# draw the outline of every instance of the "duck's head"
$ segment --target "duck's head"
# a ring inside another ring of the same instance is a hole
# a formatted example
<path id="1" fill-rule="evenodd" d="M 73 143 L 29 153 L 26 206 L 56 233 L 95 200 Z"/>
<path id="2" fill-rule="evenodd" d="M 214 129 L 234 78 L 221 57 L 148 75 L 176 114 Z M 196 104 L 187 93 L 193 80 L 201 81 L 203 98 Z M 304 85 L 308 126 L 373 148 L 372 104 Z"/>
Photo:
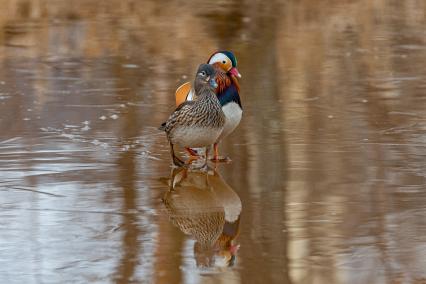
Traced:
<path id="1" fill-rule="evenodd" d="M 215 80 L 215 70 L 213 66 L 208 64 L 201 64 L 198 69 L 197 72 L 194 85 L 196 90 L 198 90 L 202 87 L 204 86 L 208 86 L 213 89 L 217 88 L 217 84 Z"/>
<path id="2" fill-rule="evenodd" d="M 213 65 L 220 67 L 223 71 L 235 77 L 240 78 L 242 77 L 237 68 L 237 60 L 234 54 L 230 51 L 217 51 L 211 55 L 207 63 Z"/>

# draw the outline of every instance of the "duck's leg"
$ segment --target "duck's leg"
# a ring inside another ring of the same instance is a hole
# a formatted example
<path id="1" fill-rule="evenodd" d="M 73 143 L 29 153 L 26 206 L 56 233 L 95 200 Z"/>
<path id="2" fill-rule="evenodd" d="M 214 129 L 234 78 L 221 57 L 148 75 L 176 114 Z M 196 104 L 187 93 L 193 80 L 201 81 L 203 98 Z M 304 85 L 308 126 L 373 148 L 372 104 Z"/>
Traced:
<path id="1" fill-rule="evenodd" d="M 212 159 L 210 160 L 217 162 L 229 162 L 232 160 L 228 157 L 223 157 L 219 156 L 218 146 L 218 142 L 214 144 L 214 155 Z"/>
<path id="2" fill-rule="evenodd" d="M 172 159 L 174 165 L 179 166 L 179 167 L 184 165 L 184 162 L 178 158 L 175 154 L 174 150 L 174 146 L 170 141 L 170 148 Z"/>
<path id="3" fill-rule="evenodd" d="M 171 173 L 171 177 L 170 181 L 169 188 L 170 191 L 174 191 L 175 183 L 175 179 L 178 172 L 176 168 L 172 167 Z"/>
<path id="4" fill-rule="evenodd" d="M 190 148 L 185 148 L 185 149 L 189 154 L 189 158 L 187 162 L 188 164 L 192 164 L 191 163 L 199 158 L 200 158 L 200 157 L 197 152 L 197 151 L 194 150 Z"/>
<path id="5" fill-rule="evenodd" d="M 205 152 L 205 162 L 203 166 L 201 167 L 204 168 L 204 167 L 207 168 L 208 164 L 208 157 L 210 146 L 207 146 Z"/>
<path id="6" fill-rule="evenodd" d="M 194 157 L 198 158 L 199 156 L 198 152 L 196 150 L 189 148 L 185 148 L 185 150 L 189 153 L 190 157 Z"/>
<path id="7" fill-rule="evenodd" d="M 187 178 L 187 168 L 185 167 L 181 167 L 179 168 L 172 168 L 172 173 L 171 177 L 169 190 L 172 191 L 174 191 L 176 186 L 180 184 L 183 180 Z M 182 174 L 178 180 L 178 176 L 181 172 Z"/>

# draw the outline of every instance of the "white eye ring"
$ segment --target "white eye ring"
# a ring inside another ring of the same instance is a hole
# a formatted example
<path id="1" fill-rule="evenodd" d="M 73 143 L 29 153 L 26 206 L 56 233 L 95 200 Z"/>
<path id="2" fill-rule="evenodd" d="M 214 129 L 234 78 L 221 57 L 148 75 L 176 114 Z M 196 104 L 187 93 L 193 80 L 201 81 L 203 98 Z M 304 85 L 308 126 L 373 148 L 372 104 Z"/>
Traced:
<path id="1" fill-rule="evenodd" d="M 206 72 L 205 71 L 201 71 L 199 74 L 203 76 L 206 76 Z"/>

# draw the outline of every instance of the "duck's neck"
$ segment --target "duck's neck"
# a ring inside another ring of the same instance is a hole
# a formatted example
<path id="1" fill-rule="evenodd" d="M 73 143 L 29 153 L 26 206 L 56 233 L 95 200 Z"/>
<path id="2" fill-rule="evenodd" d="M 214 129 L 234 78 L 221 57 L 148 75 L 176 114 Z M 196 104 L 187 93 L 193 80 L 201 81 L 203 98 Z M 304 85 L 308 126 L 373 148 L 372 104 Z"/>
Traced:
<path id="1" fill-rule="evenodd" d="M 201 100 L 217 100 L 214 90 L 209 85 L 203 84 L 205 85 L 197 86 L 196 87 L 195 91 L 200 101 Z"/>
<path id="2" fill-rule="evenodd" d="M 218 94 L 223 93 L 223 91 L 227 89 L 232 83 L 230 76 L 225 72 L 222 69 L 218 63 L 213 64 L 213 65 L 216 71 L 216 81 L 218 85 L 216 92 Z"/>

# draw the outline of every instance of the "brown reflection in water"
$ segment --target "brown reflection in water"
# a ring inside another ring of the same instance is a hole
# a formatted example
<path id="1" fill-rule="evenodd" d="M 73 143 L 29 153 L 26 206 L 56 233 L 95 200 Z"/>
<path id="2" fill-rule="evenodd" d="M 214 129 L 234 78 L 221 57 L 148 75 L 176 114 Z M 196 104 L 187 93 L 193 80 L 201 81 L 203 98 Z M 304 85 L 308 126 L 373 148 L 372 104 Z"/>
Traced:
<path id="1" fill-rule="evenodd" d="M 113 273 L 117 283 L 130 283 L 134 281 L 135 270 L 139 263 L 139 256 L 142 250 L 141 243 L 137 240 L 142 231 L 138 226 L 138 208 L 137 204 L 138 198 L 137 185 L 137 166 L 136 159 L 137 151 L 131 149 L 128 151 L 124 151 L 118 154 L 117 165 L 118 182 L 117 187 L 122 190 L 123 206 L 122 210 L 131 214 L 123 214 L 123 222 L 120 226 L 120 230 L 124 231 L 122 241 L 122 256 L 116 271 Z M 139 135 L 142 125 L 135 123 L 139 118 L 137 110 L 132 107 L 122 119 L 120 130 L 118 136 L 122 143 L 119 143 L 118 147 L 125 147 L 126 145 L 133 144 L 131 140 Z M 134 92 L 124 92 L 121 99 L 125 101 L 133 101 L 135 96 Z M 122 78 L 121 69 L 116 63 L 113 70 L 116 78 Z M 117 82 L 117 88 L 128 88 L 127 84 L 122 83 L 121 80 Z"/>
<path id="2" fill-rule="evenodd" d="M 418 14 L 402 2 L 394 2 L 395 5 L 373 4 L 361 1 L 339 7 L 335 4 L 328 7 L 311 2 L 309 6 L 302 3 L 288 5 L 284 17 L 287 21 L 281 25 L 278 43 L 281 51 L 278 55 L 279 62 L 281 95 L 289 103 L 281 105 L 289 134 L 286 140 L 291 168 L 289 185 L 287 189 L 287 204 L 289 235 L 289 257 L 292 268 L 291 279 L 310 282 L 319 279 L 327 284 L 356 278 L 351 272 L 345 273 L 345 268 L 349 271 L 357 266 L 353 258 L 347 267 L 334 270 L 329 274 L 324 272 L 325 267 L 344 266 L 349 259 L 335 253 L 349 242 L 355 242 L 363 238 L 360 227 L 372 227 L 369 235 L 376 239 L 371 250 L 363 254 L 365 262 L 383 263 L 386 279 L 400 278 L 390 264 L 394 261 L 389 255 L 389 251 L 399 250 L 388 243 L 389 219 L 396 212 L 406 210 L 403 201 L 395 198 L 398 194 L 393 191 L 406 182 L 392 180 L 392 176 L 403 176 L 406 170 L 419 173 L 419 154 L 425 150 L 417 146 L 416 137 L 422 128 L 414 127 L 416 121 L 421 124 L 423 115 L 418 116 L 420 110 L 413 101 L 423 104 L 419 90 L 415 90 L 424 80 L 421 63 L 425 61 L 424 52 L 410 52 L 401 47 L 406 43 L 418 44 L 417 28 L 425 22 L 425 17 L 417 17 L 417 24 L 413 24 L 412 19 L 391 16 L 402 13 Z M 418 188 L 421 178 L 408 173 L 405 178 Z M 357 275 L 366 282 L 374 281 L 374 276 L 366 272 Z M 407 75 L 407 67 L 412 65 L 408 81 L 397 82 Z M 404 276 L 416 278 L 416 268 Z M 411 170 L 407 170 L 407 161 L 416 165 Z M 381 19 L 378 24 L 372 15 L 376 15 Z M 413 121 L 410 111 L 417 116 Z M 302 265 L 305 269 L 298 269 L 296 265 Z M 424 4 L 417 8 L 424 11 Z M 328 216 L 335 213 L 339 218 Z M 380 256 L 375 258 L 376 249 Z M 327 236 L 326 243 L 321 236 Z M 367 264 L 363 268 L 368 271 Z"/>
<path id="3" fill-rule="evenodd" d="M 153 283 L 165 284 L 172 283 L 183 283 L 182 269 L 181 267 L 183 258 L 181 253 L 184 243 L 184 237 L 177 228 L 169 225 L 165 220 L 158 223 L 158 234 L 157 245 L 155 254 L 154 267 Z"/>
<path id="4" fill-rule="evenodd" d="M 215 49 L 230 48 L 236 53 L 243 76 L 241 81 L 244 118 L 239 128 L 222 145 L 224 152 L 233 158 L 233 163 L 222 168 L 223 175 L 244 202 L 244 221 L 240 225 L 238 261 L 236 282 L 299 283 L 357 283 L 420 282 L 424 279 L 425 204 L 425 90 L 426 86 L 424 29 L 426 25 L 425 2 L 413 0 L 401 1 L 277 1 L 261 2 L 245 1 L 193 2 L 169 1 L 166 6 L 160 1 L 92 1 L 4 0 L 0 9 L 0 81 L 1 141 L 18 137 L 18 151 L 8 144 L 1 150 L 6 156 L 1 167 L 18 173 L 21 166 L 28 170 L 44 165 L 52 168 L 49 157 L 59 158 L 64 168 L 74 163 L 76 168 L 90 163 L 98 165 L 93 176 L 85 170 L 66 170 L 56 175 L 30 175 L 24 182 L 36 188 L 50 182 L 60 187 L 62 182 L 90 184 L 97 190 L 101 181 L 117 186 L 112 190 L 106 189 L 104 203 L 89 203 L 100 207 L 113 201 L 116 191 L 123 195 L 118 205 L 126 212 L 139 209 L 138 199 L 147 195 L 148 204 L 157 214 L 164 207 L 155 197 L 158 176 L 169 167 L 166 142 L 154 130 L 174 106 L 172 96 L 175 86 L 192 76 L 195 69 Z M 117 282 L 131 282 L 138 270 L 138 256 L 145 253 L 145 246 L 155 243 L 154 257 L 143 261 L 155 263 L 151 273 L 156 283 L 183 282 L 186 274 L 182 272 L 184 236 L 158 214 L 155 240 L 137 240 L 145 235 L 137 214 L 123 214 L 121 252 L 105 256 L 119 263 L 113 273 Z M 84 138 L 82 143 L 61 137 L 65 148 L 90 148 L 90 156 L 75 153 L 50 155 L 24 152 L 55 144 L 55 133 L 40 133 L 41 128 L 82 122 L 82 117 L 90 119 L 91 132 L 76 133 Z M 50 268 L 38 273 L 58 247 L 35 257 L 34 273 L 41 282 L 49 278 Z M 103 157 L 100 148 L 89 143 L 103 135 L 117 143 L 110 147 L 110 156 Z M 204 266 L 211 260 L 212 252 L 202 245 L 196 253 Z M 45 220 L 34 214 L 31 224 L 33 232 L 45 231 Z M 75 204 L 99 198 L 96 193 L 74 194 Z M 73 277 L 86 269 L 71 263 L 70 270 L 64 277 Z M 60 222 L 61 229 L 81 225 L 71 217 Z M 98 120 L 112 108 L 119 114 L 119 119 Z M 5 178 L 15 185 L 22 185 L 22 180 L 4 171 Z M 103 262 L 100 269 L 91 271 L 95 275 L 110 275 Z M 100 161 L 114 165 L 113 171 L 103 168 Z M 106 242 L 115 244 L 115 234 L 107 235 Z M 88 243 L 84 238 L 75 248 L 84 248 Z M 148 189 L 138 189 L 138 182 L 149 184 Z M 99 225 L 100 221 L 94 218 L 89 227 Z M 89 258 L 82 252 L 75 261 Z M 23 200 L 17 193 L 13 203 Z M 34 196 L 32 205 L 37 204 L 39 196 Z M 48 209 L 55 201 L 44 204 Z M 150 143 L 137 143 L 139 138 Z M 145 152 L 146 161 L 139 157 Z M 35 251 L 41 248 L 34 242 Z"/>
<path id="5" fill-rule="evenodd" d="M 241 251 L 242 264 L 246 271 L 256 271 L 256 273 L 241 273 L 242 283 L 290 283 L 288 263 L 286 219 L 286 213 L 285 208 L 288 159 L 286 140 L 286 134 L 281 132 L 285 124 L 285 113 L 279 108 L 286 105 L 286 98 L 280 96 L 282 92 L 277 78 L 286 78 L 278 65 L 277 56 L 280 52 L 276 35 L 278 31 L 283 9 L 281 3 L 272 1 L 271 5 L 264 5 L 260 2 L 250 7 L 245 13 L 244 18 L 247 28 L 244 32 L 245 37 L 256 39 L 248 46 L 242 47 L 238 52 L 238 58 L 241 62 L 242 82 L 242 98 L 245 112 L 244 123 L 236 132 L 231 143 L 244 145 L 241 157 L 232 175 L 234 184 L 242 189 L 241 196 L 244 200 L 255 198 L 256 202 L 245 205 L 250 209 L 245 211 L 244 217 L 248 221 L 242 224 L 242 234 L 251 238 L 241 240 L 242 247 L 246 248 Z M 257 159 L 245 158 L 246 154 Z"/>
<path id="6" fill-rule="evenodd" d="M 119 186 L 122 190 L 123 198 L 123 212 L 131 212 L 131 214 L 123 214 L 123 222 L 120 226 L 120 230 L 124 231 L 122 242 L 122 256 L 116 271 L 114 274 L 117 283 L 129 283 L 133 276 L 136 268 L 139 262 L 138 258 L 141 251 L 140 242 L 138 242 L 138 237 L 140 233 L 137 222 L 138 218 L 138 214 L 134 214 L 137 209 L 136 200 L 137 202 L 137 194 L 135 184 L 135 163 L 134 159 L 136 154 L 134 151 L 129 151 L 120 155 L 117 161 L 117 164 L 119 168 Z"/>
<path id="7" fill-rule="evenodd" d="M 212 267 L 231 266 L 234 264 L 237 251 L 239 246 L 233 242 L 239 233 L 240 215 L 242 207 L 240 198 L 216 171 L 207 172 L 190 170 L 182 168 L 177 169 L 173 169 L 169 183 L 170 188 L 165 194 L 163 198 L 163 202 L 167 210 L 171 223 L 177 227 L 184 233 L 195 239 L 194 248 L 194 255 L 197 267 Z"/>

